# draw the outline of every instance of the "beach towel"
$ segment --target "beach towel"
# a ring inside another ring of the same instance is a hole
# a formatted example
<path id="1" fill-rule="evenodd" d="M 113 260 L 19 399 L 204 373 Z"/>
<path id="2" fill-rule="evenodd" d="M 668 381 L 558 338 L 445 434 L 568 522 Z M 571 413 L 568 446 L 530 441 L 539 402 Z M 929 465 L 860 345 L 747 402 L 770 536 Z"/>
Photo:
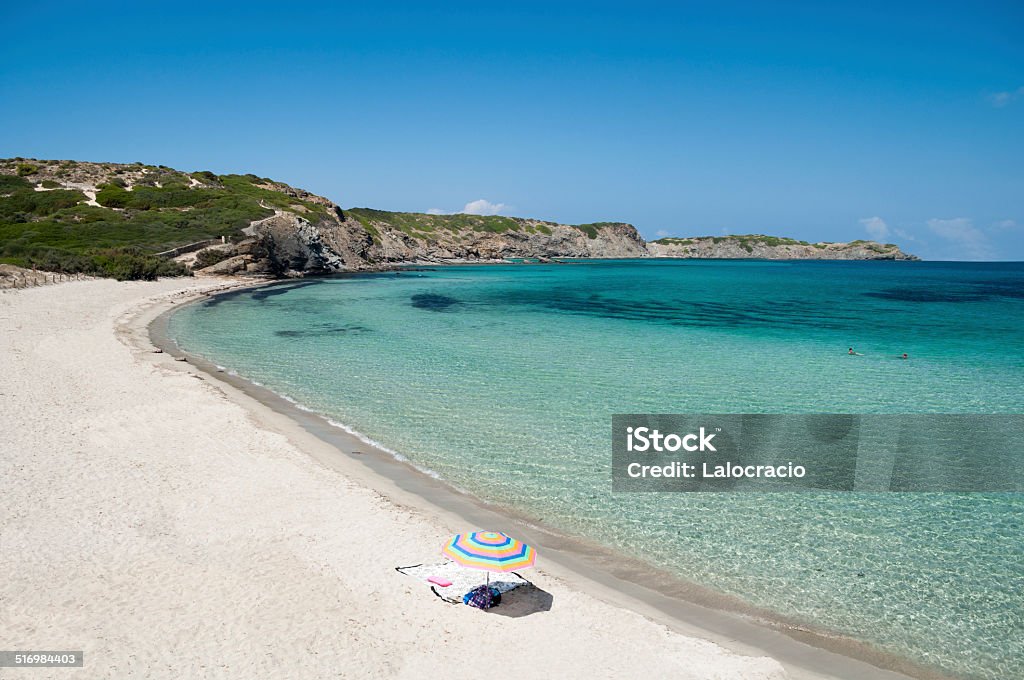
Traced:
<path id="1" fill-rule="evenodd" d="M 487 584 L 487 572 L 463 568 L 451 560 L 434 564 L 420 564 L 395 568 L 400 573 L 411 576 L 426 583 L 430 583 L 428 579 L 434 577 L 450 581 L 452 585 L 445 587 L 431 586 L 430 590 L 441 599 L 454 604 L 463 604 L 463 597 L 471 591 Z M 501 594 L 531 583 L 515 572 L 507 573 L 491 573 L 489 586 Z"/>

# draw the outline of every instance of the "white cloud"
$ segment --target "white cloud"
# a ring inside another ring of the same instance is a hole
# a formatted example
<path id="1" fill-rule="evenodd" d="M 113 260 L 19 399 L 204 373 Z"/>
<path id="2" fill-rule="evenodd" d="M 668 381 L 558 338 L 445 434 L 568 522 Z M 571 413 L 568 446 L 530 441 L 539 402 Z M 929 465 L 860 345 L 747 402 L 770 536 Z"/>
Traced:
<path id="1" fill-rule="evenodd" d="M 497 215 L 512 207 L 503 203 L 492 203 L 484 199 L 468 202 L 461 210 L 448 210 L 440 208 L 430 208 L 426 210 L 426 214 L 435 215 L 467 214 L 487 216 L 492 215 Z"/>
<path id="2" fill-rule="evenodd" d="M 889 237 L 891 232 L 885 221 L 881 217 L 876 216 L 860 219 L 859 222 L 863 225 L 870 236 L 876 241 L 885 242 Z"/>
<path id="3" fill-rule="evenodd" d="M 1024 85 L 1015 90 L 1007 91 L 1002 91 L 991 94 L 988 98 L 993 107 L 1001 108 L 1018 99 L 1024 97 Z"/>
<path id="4" fill-rule="evenodd" d="M 509 206 L 503 203 L 492 203 L 484 199 L 478 199 L 467 203 L 461 211 L 462 213 L 476 215 L 495 215 L 499 214 Z"/>
<path id="5" fill-rule="evenodd" d="M 978 260 L 991 259 L 992 253 L 987 237 L 983 232 L 973 225 L 973 221 L 969 218 L 961 218 L 943 219 L 934 218 L 927 221 L 928 228 L 956 248 L 956 259 L 963 259 Z"/>
<path id="6" fill-rule="evenodd" d="M 656 236 L 660 238 L 668 237 L 672 235 L 672 232 L 669 231 L 664 229 L 660 229 L 656 231 Z"/>
<path id="7" fill-rule="evenodd" d="M 1019 226 L 1016 221 L 1011 219 L 1006 219 L 994 223 L 993 227 L 1000 230 L 1008 230 L 1015 229 Z"/>
<path id="8" fill-rule="evenodd" d="M 992 105 L 998 108 L 1005 106 L 1011 100 L 1011 93 L 1004 91 L 995 93 L 989 96 L 989 99 Z"/>
<path id="9" fill-rule="evenodd" d="M 917 241 L 916 237 L 911 233 L 899 227 L 890 227 L 880 216 L 875 216 L 860 219 L 859 223 L 863 225 L 868 234 L 872 239 L 883 243 L 887 242 L 893 237 L 897 237 L 905 241 Z"/>

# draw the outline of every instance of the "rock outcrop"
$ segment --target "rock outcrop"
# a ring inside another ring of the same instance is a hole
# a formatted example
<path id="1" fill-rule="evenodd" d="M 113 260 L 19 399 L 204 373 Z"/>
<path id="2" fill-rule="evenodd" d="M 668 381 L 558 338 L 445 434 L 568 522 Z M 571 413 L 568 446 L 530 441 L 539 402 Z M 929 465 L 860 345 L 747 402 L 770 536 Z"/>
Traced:
<path id="1" fill-rule="evenodd" d="M 250 238 L 238 244 L 239 252 L 246 251 L 242 260 L 232 260 L 233 271 L 278 276 L 293 276 L 384 268 L 398 264 L 429 263 L 501 262 L 511 259 L 594 258 L 632 258 L 648 256 L 645 242 L 631 224 L 607 223 L 575 226 L 537 220 L 493 216 L 435 215 L 356 209 L 344 211 L 331 203 L 326 212 L 313 221 L 297 213 L 279 210 L 273 216 L 253 222 L 245 231 Z M 196 273 L 223 274 L 229 265 L 219 262 Z"/>
<path id="2" fill-rule="evenodd" d="M 792 239 L 760 235 L 731 235 L 718 237 L 665 238 L 647 243 L 648 252 L 654 257 L 720 259 L 739 259 L 744 258 L 782 260 L 803 259 L 826 260 L 918 260 L 916 256 L 905 253 L 895 244 L 882 244 L 872 241 L 858 240 L 850 242 L 825 242 L 811 243 Z"/>
<path id="3" fill-rule="evenodd" d="M 632 225 L 621 223 L 605 223 L 581 225 L 568 225 L 531 219 L 498 216 L 452 215 L 432 215 L 413 213 L 393 213 L 363 209 L 353 209 L 345 212 L 371 234 L 371 241 L 364 254 L 374 262 L 447 261 L 499 261 L 511 258 L 616 258 L 647 257 L 646 244 Z"/>

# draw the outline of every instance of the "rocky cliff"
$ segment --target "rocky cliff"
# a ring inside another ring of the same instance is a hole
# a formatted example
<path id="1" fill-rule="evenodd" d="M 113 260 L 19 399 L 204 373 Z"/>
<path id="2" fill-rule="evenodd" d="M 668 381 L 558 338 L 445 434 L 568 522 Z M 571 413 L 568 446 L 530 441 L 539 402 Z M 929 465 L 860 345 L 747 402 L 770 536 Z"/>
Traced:
<path id="1" fill-rule="evenodd" d="M 632 225 L 612 222 L 577 225 L 568 225 L 533 219 L 498 216 L 482 216 L 462 214 L 440 215 L 402 213 L 357 208 L 344 211 L 348 218 L 357 221 L 370 235 L 373 242 L 368 249 L 368 257 L 376 262 L 500 260 L 510 258 L 541 258 L 564 257 L 600 258 L 643 257 L 647 255 L 645 243 Z"/>
<path id="2" fill-rule="evenodd" d="M 622 258 L 647 256 L 646 244 L 631 224 L 607 223 L 575 226 L 530 219 L 492 216 L 397 213 L 366 209 L 343 210 L 331 203 L 329 211 L 312 220 L 301 214 L 279 209 L 273 216 L 253 222 L 244 232 L 256 242 L 243 241 L 242 246 L 250 248 L 249 257 L 233 263 L 235 268 L 244 263 L 246 270 L 287 275 L 375 269 L 401 263 L 442 263 L 497 262 L 515 258 L 547 259 L 554 258 Z M 225 273 L 232 268 L 226 263 L 211 269 L 210 273 Z M 253 249 L 257 243 L 263 250 Z"/>
<path id="3" fill-rule="evenodd" d="M 812 243 L 786 238 L 761 235 L 732 235 L 716 237 L 665 238 L 647 243 L 647 249 L 653 257 L 684 258 L 726 259 L 750 258 L 779 260 L 798 259 L 837 260 L 918 260 L 916 256 L 902 252 L 896 244 L 882 244 L 872 241 L 858 240 L 846 243 L 840 242 L 824 242 Z"/>

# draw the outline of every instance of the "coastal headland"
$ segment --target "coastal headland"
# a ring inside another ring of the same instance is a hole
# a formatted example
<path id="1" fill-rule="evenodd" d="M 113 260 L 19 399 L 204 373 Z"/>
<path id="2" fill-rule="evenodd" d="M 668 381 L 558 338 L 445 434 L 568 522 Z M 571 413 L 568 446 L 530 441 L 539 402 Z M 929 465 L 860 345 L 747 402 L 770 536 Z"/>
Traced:
<path id="1" fill-rule="evenodd" d="M 569 258 L 724 258 L 881 260 L 916 260 L 894 245 L 859 240 L 848 243 L 814 243 L 760 234 L 644 240 L 633 225 L 618 220 L 572 225 L 543 220 L 500 215 L 432 214 L 341 207 L 331 200 L 271 179 L 249 174 L 218 174 L 208 171 L 183 172 L 164 166 L 16 158 L 0 160 L 0 262 L 32 269 L 138 279 L 193 273 L 208 275 L 244 275 L 276 278 L 383 269 L 406 264 L 548 261 Z"/>

